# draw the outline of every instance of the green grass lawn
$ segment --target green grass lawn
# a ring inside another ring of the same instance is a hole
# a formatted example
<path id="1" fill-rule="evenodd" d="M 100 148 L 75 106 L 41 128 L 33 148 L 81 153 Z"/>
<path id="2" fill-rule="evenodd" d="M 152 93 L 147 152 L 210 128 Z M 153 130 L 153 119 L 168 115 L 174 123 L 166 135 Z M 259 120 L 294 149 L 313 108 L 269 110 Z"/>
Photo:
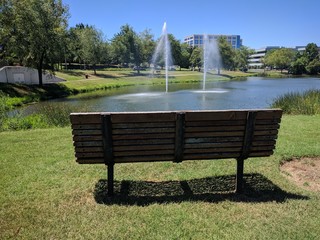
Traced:
<path id="1" fill-rule="evenodd" d="M 320 115 L 310 116 L 289 116 L 285 115 L 282 122 L 276 152 L 272 157 L 250 159 L 245 162 L 245 194 L 237 196 L 233 192 L 236 160 L 200 161 L 190 161 L 179 164 L 169 163 L 150 163 L 120 164 L 115 166 L 115 179 L 117 197 L 113 200 L 106 198 L 104 193 L 106 177 L 105 167 L 101 165 L 79 165 L 74 161 L 71 128 L 38 129 L 29 131 L 0 132 L 0 239 L 16 238 L 21 239 L 318 239 L 320 235 L 320 194 L 302 189 L 293 184 L 279 171 L 280 161 L 293 157 L 310 156 L 320 156 Z M 188 184 L 190 189 L 185 189 Z"/>
<path id="2" fill-rule="evenodd" d="M 141 71 L 139 76 L 136 71 L 121 70 L 107 71 L 97 71 L 97 75 L 93 75 L 91 71 L 75 70 L 69 71 L 57 72 L 57 76 L 61 77 L 68 80 L 62 84 L 66 85 L 68 88 L 83 92 L 92 91 L 102 89 L 118 87 L 125 86 L 140 85 L 144 85 L 165 84 L 165 72 L 163 69 L 160 74 L 152 75 L 152 71 Z M 180 71 L 169 71 L 169 83 L 180 83 L 197 82 L 202 81 L 203 73 L 196 71 L 184 70 Z M 207 81 L 212 81 L 227 80 L 231 78 L 235 78 L 251 76 L 252 74 L 248 73 L 227 71 L 222 71 L 220 76 L 213 73 L 207 73 Z M 85 78 L 85 74 L 90 74 L 88 79 Z"/>

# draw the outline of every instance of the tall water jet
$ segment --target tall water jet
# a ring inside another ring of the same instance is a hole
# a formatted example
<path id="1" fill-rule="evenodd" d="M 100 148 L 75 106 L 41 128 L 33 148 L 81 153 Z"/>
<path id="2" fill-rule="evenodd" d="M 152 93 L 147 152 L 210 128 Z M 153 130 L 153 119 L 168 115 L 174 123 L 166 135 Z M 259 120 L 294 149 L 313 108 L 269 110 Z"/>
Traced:
<path id="1" fill-rule="evenodd" d="M 204 34 L 203 39 L 203 90 L 205 90 L 207 74 L 207 72 L 214 69 L 218 71 L 221 65 L 221 59 L 218 46 L 214 36 L 209 36 L 206 34 Z"/>
<path id="2" fill-rule="evenodd" d="M 158 42 L 152 59 L 153 67 L 156 68 L 157 66 L 161 66 L 161 68 L 165 67 L 165 74 L 166 88 L 166 92 L 168 92 L 168 74 L 169 68 L 172 64 L 171 48 L 170 43 L 168 37 L 166 21 L 164 23 L 161 36 Z"/>

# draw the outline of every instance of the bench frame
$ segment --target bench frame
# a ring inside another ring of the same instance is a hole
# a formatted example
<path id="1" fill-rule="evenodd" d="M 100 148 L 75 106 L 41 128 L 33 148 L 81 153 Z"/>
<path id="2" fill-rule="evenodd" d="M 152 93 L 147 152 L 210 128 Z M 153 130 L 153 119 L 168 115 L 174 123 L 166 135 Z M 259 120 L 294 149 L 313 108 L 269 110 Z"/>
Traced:
<path id="1" fill-rule="evenodd" d="M 239 155 L 235 157 L 237 161 L 236 174 L 236 184 L 235 193 L 243 193 L 243 182 L 244 160 L 252 156 L 251 151 L 255 130 L 256 117 L 263 114 L 269 118 L 272 123 L 277 125 L 277 129 L 266 134 L 266 136 L 273 134 L 274 146 L 282 114 L 282 110 L 278 109 L 269 109 L 267 110 L 240 110 L 218 111 L 185 111 L 163 112 L 151 112 L 129 113 L 106 112 L 104 113 L 71 113 L 70 115 L 73 131 L 74 146 L 77 147 L 77 127 L 86 122 L 89 118 L 93 116 L 101 122 L 103 149 L 104 154 L 103 155 L 104 163 L 107 167 L 108 196 L 114 196 L 114 166 L 116 162 L 115 160 L 113 148 L 113 116 L 119 116 L 129 120 L 128 116 L 138 116 L 139 119 L 144 117 L 147 123 L 149 114 L 160 114 L 172 113 L 176 114 L 175 123 L 174 157 L 173 162 L 181 162 L 184 160 L 193 160 L 184 158 L 184 141 L 186 114 L 190 113 L 198 115 L 207 115 L 211 116 L 215 114 L 223 114 L 228 116 L 228 120 L 232 120 L 241 114 L 245 114 L 245 127 L 244 129 L 242 149 Z M 273 150 L 266 152 L 262 152 L 257 155 L 260 157 L 269 156 L 273 154 Z M 76 149 L 76 155 L 78 163 L 92 163 L 90 162 L 82 162 Z M 222 153 L 221 156 L 214 157 L 216 159 L 222 159 L 226 158 Z M 125 162 L 138 162 L 130 159 Z M 91 139 L 92 136 L 88 135 L 87 138 Z M 158 161 L 169 161 L 164 159 Z M 199 157 L 199 160 L 206 159 Z M 143 162 L 148 161 L 148 160 L 143 160 Z M 149 160 L 150 162 L 155 160 Z"/>

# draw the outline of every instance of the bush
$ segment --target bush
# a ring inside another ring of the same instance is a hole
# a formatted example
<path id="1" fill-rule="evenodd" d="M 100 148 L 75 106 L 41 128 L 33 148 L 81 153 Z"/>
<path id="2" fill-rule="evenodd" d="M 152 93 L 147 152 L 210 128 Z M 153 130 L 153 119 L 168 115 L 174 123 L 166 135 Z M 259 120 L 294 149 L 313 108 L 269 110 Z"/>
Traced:
<path id="1" fill-rule="evenodd" d="M 63 103 L 49 103 L 51 104 L 46 104 L 41 106 L 38 111 L 43 117 L 47 125 L 50 126 L 62 127 L 70 125 L 70 123 L 69 116 L 71 112 L 87 111 L 87 109 L 84 105 L 84 107 L 73 107 L 67 104 Z"/>
<path id="2" fill-rule="evenodd" d="M 300 114 L 309 115 L 320 114 L 320 90 L 309 90 L 303 93 L 294 93 L 294 92 L 286 94 L 275 99 L 272 105 L 273 108 L 279 108 L 283 109 L 284 113 L 289 114 Z"/>
<path id="3" fill-rule="evenodd" d="M 1 90 L 0 92 L 0 130 L 4 129 L 3 128 L 3 125 L 5 121 L 7 118 L 7 113 L 10 108 L 8 105 L 8 99 L 7 95 L 2 92 Z"/>
<path id="4" fill-rule="evenodd" d="M 39 128 L 58 127 L 62 127 L 70 125 L 69 116 L 71 112 L 88 111 L 86 106 L 73 107 L 64 103 L 54 102 L 56 103 L 49 103 L 39 106 L 37 113 L 25 116 L 21 111 L 15 111 L 15 113 L 10 115 L 8 113 L 12 108 L 8 105 L 9 99 L 4 93 L 0 91 L 0 131 L 17 130 L 22 130 Z"/>

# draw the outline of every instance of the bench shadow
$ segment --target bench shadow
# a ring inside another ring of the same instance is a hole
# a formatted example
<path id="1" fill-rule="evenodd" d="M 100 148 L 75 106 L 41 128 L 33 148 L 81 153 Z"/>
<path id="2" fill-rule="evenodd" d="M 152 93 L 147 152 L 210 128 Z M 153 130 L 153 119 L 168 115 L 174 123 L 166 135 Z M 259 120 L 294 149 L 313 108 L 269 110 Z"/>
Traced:
<path id="1" fill-rule="evenodd" d="M 243 194 L 237 194 L 234 192 L 235 182 L 235 175 L 231 175 L 179 181 L 151 182 L 145 181 L 128 181 L 126 180 L 114 182 L 114 197 L 108 197 L 107 192 L 107 179 L 101 179 L 95 184 L 94 195 L 95 201 L 100 204 L 113 205 L 113 204 L 124 205 L 129 205 L 146 206 L 152 204 L 177 203 L 187 201 L 198 201 L 215 203 L 227 200 L 237 202 L 284 202 L 288 199 L 295 199 L 308 200 L 308 197 L 287 192 L 281 189 L 261 174 L 244 174 L 244 190 Z"/>

